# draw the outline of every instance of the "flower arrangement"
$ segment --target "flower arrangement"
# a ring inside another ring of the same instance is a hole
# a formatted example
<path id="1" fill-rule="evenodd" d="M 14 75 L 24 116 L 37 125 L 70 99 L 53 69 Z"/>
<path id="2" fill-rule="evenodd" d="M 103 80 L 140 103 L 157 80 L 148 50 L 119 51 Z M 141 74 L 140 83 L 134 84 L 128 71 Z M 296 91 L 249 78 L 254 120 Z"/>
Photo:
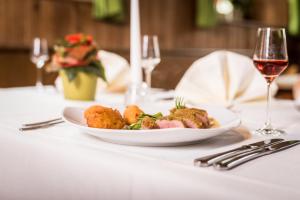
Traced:
<path id="1" fill-rule="evenodd" d="M 80 33 L 76 33 L 78 34 L 73 34 L 67 35 L 62 39 L 55 44 L 54 49 L 55 53 L 52 57 L 51 67 L 51 71 L 64 70 L 70 82 L 76 78 L 78 72 L 83 72 L 87 73 L 94 74 L 99 77 L 106 81 L 105 70 L 97 56 L 97 47 L 94 41 L 92 36 Z"/>

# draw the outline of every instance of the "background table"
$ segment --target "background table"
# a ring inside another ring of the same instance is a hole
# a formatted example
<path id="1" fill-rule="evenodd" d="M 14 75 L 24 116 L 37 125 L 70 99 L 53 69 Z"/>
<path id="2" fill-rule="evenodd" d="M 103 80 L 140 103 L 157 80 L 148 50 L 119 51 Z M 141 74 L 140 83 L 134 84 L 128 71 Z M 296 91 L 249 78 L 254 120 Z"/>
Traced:
<path id="1" fill-rule="evenodd" d="M 139 147 L 125 146 L 107 143 L 81 132 L 67 124 L 61 124 L 51 128 L 25 132 L 18 132 L 19 126 L 23 123 L 43 120 L 59 116 L 64 106 L 87 106 L 96 103 L 91 101 L 87 103 L 70 101 L 66 101 L 52 88 L 47 88 L 47 92 L 39 93 L 33 88 L 26 88 L 0 89 L 0 199 L 140 199 L 288 199 L 299 199 L 300 171 L 300 146 L 252 161 L 233 170 L 224 172 L 216 171 L 211 168 L 199 168 L 193 166 L 193 159 L 200 156 L 220 151 L 258 140 L 263 138 L 251 135 L 250 131 L 261 126 L 264 121 L 265 106 L 264 102 L 255 103 L 236 106 L 234 110 L 240 114 L 244 126 L 237 130 L 206 140 L 194 145 L 177 147 Z M 292 101 L 275 101 L 272 107 L 273 124 L 288 131 L 284 138 L 300 138 L 300 112 L 295 109 Z M 122 95 L 102 94 L 98 98 L 97 103 L 113 106 L 122 104 L 123 100 Z M 171 106 L 171 102 L 159 102 L 155 104 Z"/>

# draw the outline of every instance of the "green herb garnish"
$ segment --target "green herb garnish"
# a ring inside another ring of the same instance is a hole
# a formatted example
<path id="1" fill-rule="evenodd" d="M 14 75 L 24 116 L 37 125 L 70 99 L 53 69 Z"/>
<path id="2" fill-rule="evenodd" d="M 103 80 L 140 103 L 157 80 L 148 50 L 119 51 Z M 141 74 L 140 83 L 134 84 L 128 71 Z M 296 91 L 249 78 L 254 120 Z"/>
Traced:
<path id="1" fill-rule="evenodd" d="M 137 122 L 132 124 L 129 127 L 128 125 L 128 129 L 133 130 L 140 130 L 142 126 L 142 122 L 145 117 L 149 117 L 153 119 L 154 120 L 156 120 L 164 116 L 163 115 L 160 111 L 159 113 L 154 114 L 154 115 L 142 113 L 140 115 L 138 118 L 138 121 Z"/>
<path id="2" fill-rule="evenodd" d="M 183 97 L 176 97 L 175 100 L 175 108 L 178 109 L 186 108 L 185 104 L 184 99 Z"/>

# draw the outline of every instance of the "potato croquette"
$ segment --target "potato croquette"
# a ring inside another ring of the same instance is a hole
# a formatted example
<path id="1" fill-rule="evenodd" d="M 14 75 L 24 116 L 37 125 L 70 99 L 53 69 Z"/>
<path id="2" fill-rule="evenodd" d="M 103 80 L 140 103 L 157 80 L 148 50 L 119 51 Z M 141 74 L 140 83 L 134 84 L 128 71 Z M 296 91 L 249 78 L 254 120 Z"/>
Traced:
<path id="1" fill-rule="evenodd" d="M 96 105 L 92 106 L 86 109 L 84 113 L 84 117 L 87 118 L 88 118 L 88 116 L 97 112 L 102 112 L 100 111 L 104 110 L 108 108 L 99 105 Z"/>
<path id="2" fill-rule="evenodd" d="M 124 112 L 124 116 L 123 114 L 126 124 L 128 124 L 129 125 L 137 122 L 138 120 L 138 116 L 139 118 L 140 114 L 144 113 L 138 106 L 134 105 L 131 105 L 127 106 Z"/>
<path id="3" fill-rule="evenodd" d="M 112 129 L 121 129 L 124 127 L 125 123 L 123 118 L 118 110 L 114 110 L 111 108 L 109 108 L 101 106 L 91 106 L 91 107 L 87 109 L 84 113 L 84 117 L 86 118 L 87 123 L 89 127 L 97 128 Z"/>

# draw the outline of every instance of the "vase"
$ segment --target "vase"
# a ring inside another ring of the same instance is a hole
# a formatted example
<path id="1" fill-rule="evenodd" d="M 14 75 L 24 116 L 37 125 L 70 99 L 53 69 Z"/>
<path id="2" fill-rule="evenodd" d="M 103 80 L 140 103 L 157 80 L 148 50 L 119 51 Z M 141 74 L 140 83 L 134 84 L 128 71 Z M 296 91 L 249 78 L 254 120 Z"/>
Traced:
<path id="1" fill-rule="evenodd" d="M 69 81 L 69 80 L 65 71 L 66 70 L 61 70 L 60 69 L 59 74 L 62 80 L 63 86 L 64 95 L 65 99 L 76 100 L 90 101 L 95 99 L 96 88 L 97 84 L 97 76 L 94 74 L 82 72 L 78 72 L 75 79 L 71 81 Z"/>

